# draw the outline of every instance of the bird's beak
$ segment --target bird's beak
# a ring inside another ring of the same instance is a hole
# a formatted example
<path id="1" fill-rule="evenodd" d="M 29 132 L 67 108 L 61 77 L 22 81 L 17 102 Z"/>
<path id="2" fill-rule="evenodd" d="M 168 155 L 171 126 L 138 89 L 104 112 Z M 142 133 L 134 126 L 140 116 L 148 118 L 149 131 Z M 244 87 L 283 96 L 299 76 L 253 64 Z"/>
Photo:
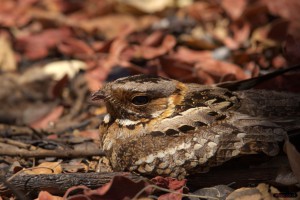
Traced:
<path id="1" fill-rule="evenodd" d="M 102 90 L 100 90 L 96 92 L 91 95 L 91 99 L 95 101 L 96 100 L 106 99 L 105 98 L 106 96 L 104 91 Z"/>

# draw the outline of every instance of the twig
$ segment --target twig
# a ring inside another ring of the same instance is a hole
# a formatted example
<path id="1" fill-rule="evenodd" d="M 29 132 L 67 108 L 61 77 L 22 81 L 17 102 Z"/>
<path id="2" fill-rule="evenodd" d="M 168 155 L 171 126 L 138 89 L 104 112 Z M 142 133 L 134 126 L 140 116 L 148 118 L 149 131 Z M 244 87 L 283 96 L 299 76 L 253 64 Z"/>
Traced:
<path id="1" fill-rule="evenodd" d="M 18 141 L 10 139 L 4 138 L 0 138 L 0 142 L 3 143 L 15 146 L 20 148 L 29 149 L 30 147 L 34 147 L 32 145 L 28 144 Z"/>
<path id="2" fill-rule="evenodd" d="M 102 150 L 98 149 L 86 150 L 87 151 L 77 150 L 72 150 L 68 149 L 60 150 L 47 150 L 38 148 L 38 149 L 32 151 L 24 149 L 20 149 L 2 148 L 0 146 L 0 156 L 16 156 L 28 158 L 29 157 L 39 158 L 42 157 L 49 157 L 68 158 L 80 157 L 99 156 L 104 156 L 105 154 Z"/>
<path id="3" fill-rule="evenodd" d="M 133 200 L 137 200 L 140 195 L 146 190 L 149 188 L 153 188 L 157 189 L 161 191 L 167 192 L 180 195 L 187 197 L 192 197 L 208 199 L 208 198 L 218 200 L 220 199 L 216 197 L 206 196 L 205 196 L 190 194 L 185 194 L 177 192 L 177 191 L 164 188 L 160 187 L 156 185 L 149 185 L 145 187 L 140 191 L 133 197 Z"/>

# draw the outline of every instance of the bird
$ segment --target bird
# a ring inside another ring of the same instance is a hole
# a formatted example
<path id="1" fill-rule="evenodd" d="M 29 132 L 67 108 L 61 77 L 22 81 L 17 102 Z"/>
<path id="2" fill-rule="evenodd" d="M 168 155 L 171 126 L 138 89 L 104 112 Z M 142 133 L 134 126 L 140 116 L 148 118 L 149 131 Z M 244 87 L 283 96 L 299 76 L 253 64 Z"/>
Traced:
<path id="1" fill-rule="evenodd" d="M 241 81 L 236 81 L 210 85 L 202 85 L 194 83 L 184 83 L 173 79 L 147 75 L 136 75 L 118 79 L 114 81 L 106 83 L 103 88 L 93 94 L 92 99 L 97 100 L 104 100 L 108 114 L 104 117 L 99 129 L 101 147 L 109 159 L 113 170 L 118 171 L 128 171 L 147 176 L 166 176 L 181 179 L 191 174 L 206 172 L 212 167 L 218 166 L 236 157 L 245 155 L 262 153 L 274 157 L 280 150 L 278 143 L 286 138 L 288 131 L 299 128 L 300 120 L 300 94 L 287 92 L 270 91 L 258 89 L 252 89 L 254 85 L 289 71 L 299 69 L 299 65 L 291 68 L 279 70 L 263 76 Z"/>

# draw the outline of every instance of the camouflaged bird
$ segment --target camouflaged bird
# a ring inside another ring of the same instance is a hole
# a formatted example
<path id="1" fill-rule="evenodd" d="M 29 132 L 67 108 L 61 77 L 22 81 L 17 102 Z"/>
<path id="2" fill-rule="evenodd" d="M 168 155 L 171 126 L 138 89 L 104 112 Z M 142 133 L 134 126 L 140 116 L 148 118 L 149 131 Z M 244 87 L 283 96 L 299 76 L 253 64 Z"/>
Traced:
<path id="1" fill-rule="evenodd" d="M 271 156 L 275 155 L 279 152 L 278 142 L 283 140 L 288 130 L 295 128 L 300 121 L 300 94 L 248 89 L 261 80 L 257 78 L 236 82 L 232 82 L 209 86 L 196 84 L 186 84 L 172 79 L 142 75 L 137 75 L 124 78 L 108 83 L 99 91 L 94 94 L 94 99 L 104 99 L 108 113 L 105 117 L 100 128 L 100 134 L 101 146 L 106 153 L 115 171 L 131 171 L 146 175 L 158 175 L 182 178 L 191 173 L 207 171 L 211 167 L 219 165 L 235 157 L 245 154 L 253 154 L 262 152 Z M 269 78 L 277 73 L 273 73 Z"/>

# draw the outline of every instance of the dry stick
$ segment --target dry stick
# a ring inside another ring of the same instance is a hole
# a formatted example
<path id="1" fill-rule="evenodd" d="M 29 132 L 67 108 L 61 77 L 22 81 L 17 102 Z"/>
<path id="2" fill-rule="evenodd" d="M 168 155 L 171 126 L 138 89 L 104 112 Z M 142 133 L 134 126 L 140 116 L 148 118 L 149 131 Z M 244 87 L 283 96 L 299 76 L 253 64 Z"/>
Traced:
<path id="1" fill-rule="evenodd" d="M 39 191 L 44 190 L 49 192 L 52 194 L 64 194 L 67 189 L 73 186 L 84 185 L 92 189 L 97 188 L 110 181 L 115 175 L 123 175 L 135 181 L 138 181 L 146 178 L 138 175 L 122 172 L 113 172 L 111 173 L 81 173 L 59 174 L 51 174 L 7 176 L 7 181 L 17 189 L 31 193 L 37 194 Z M 248 168 L 213 168 L 210 172 L 203 174 L 196 174 L 188 177 L 188 187 L 193 190 L 205 187 L 213 186 L 219 184 L 227 184 L 236 181 L 235 187 L 241 187 L 249 184 L 262 182 L 269 183 L 273 183 L 277 176 L 279 168 L 279 166 L 272 165 L 268 167 Z M 4 191 L 0 189 L 0 196 Z"/>
<path id="2" fill-rule="evenodd" d="M 0 176 L 0 182 L 2 182 L 2 184 L 0 184 L 0 191 L 4 189 L 5 189 L 5 187 L 13 193 L 17 199 L 23 200 L 27 200 L 27 198 L 24 194 L 24 193 L 18 190 L 12 185 L 7 181 L 6 181 L 4 177 Z"/>
<path id="3" fill-rule="evenodd" d="M 173 194 L 177 194 L 182 196 L 183 197 L 193 197 L 197 198 L 212 199 L 218 200 L 222 197 L 219 198 L 211 196 L 196 195 L 192 194 L 186 194 L 178 192 L 177 191 L 164 188 L 160 187 L 156 185 L 149 185 L 145 187 L 135 195 L 132 199 L 133 200 L 137 200 L 140 195 L 149 188 L 153 188 L 161 191 L 168 192 Z"/>
<path id="4" fill-rule="evenodd" d="M 40 158 L 43 157 L 49 157 L 68 158 L 80 157 L 99 156 L 103 156 L 106 154 L 100 149 L 87 149 L 86 151 L 78 150 L 63 149 L 59 150 L 48 150 L 37 148 L 39 149 L 33 150 L 20 149 L 2 148 L 0 146 L 0 156 L 18 156 L 27 158 L 30 157 Z"/>
<path id="5" fill-rule="evenodd" d="M 15 140 L 4 138 L 0 138 L 0 143 L 4 143 L 7 144 L 21 148 L 29 149 L 31 147 L 37 148 L 33 146 L 29 144 L 28 144 Z"/>
<path id="6" fill-rule="evenodd" d="M 140 176 L 129 173 L 121 172 L 112 172 L 110 173 L 81 173 L 59 174 L 52 174 L 26 175 L 26 174 L 15 176 L 11 178 L 8 178 L 7 182 L 11 185 L 16 189 L 20 191 L 25 192 L 29 194 L 29 196 L 35 196 L 41 191 L 47 191 L 54 195 L 61 195 L 65 193 L 69 188 L 73 186 L 84 185 L 89 188 L 94 189 L 98 188 L 107 183 L 115 176 L 124 176 L 134 181 L 138 181 L 145 178 Z M 0 188 L 0 195 L 7 194 L 11 192 L 10 188 Z"/>

